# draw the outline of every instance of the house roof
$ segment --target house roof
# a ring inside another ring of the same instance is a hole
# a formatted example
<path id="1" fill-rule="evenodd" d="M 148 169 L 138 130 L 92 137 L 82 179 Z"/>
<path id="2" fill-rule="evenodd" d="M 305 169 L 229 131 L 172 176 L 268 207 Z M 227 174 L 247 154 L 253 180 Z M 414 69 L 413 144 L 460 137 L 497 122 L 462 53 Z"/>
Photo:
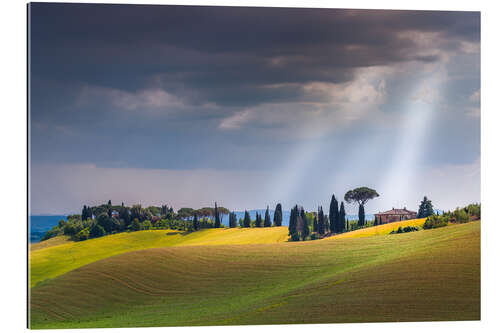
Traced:
<path id="1" fill-rule="evenodd" d="M 381 212 L 374 214 L 377 215 L 403 215 L 412 214 L 416 214 L 416 212 L 405 209 L 407 208 L 400 209 L 396 209 L 394 208 L 385 212 Z"/>

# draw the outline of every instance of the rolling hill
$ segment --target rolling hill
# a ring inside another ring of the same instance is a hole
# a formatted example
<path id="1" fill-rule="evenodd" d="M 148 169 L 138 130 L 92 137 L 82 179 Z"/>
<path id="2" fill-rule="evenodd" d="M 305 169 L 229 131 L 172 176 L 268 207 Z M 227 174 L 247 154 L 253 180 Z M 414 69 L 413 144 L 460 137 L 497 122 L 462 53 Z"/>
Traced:
<path id="1" fill-rule="evenodd" d="M 150 248 L 155 248 L 171 246 L 206 245 L 264 244 L 268 243 L 286 242 L 288 238 L 288 227 L 274 227 L 270 228 L 205 229 L 192 233 L 182 232 L 175 230 L 154 230 L 124 233 L 78 242 L 69 241 L 67 237 L 60 236 L 38 243 L 32 244 L 30 254 L 30 286 L 34 286 L 40 282 L 60 275 L 87 264 L 115 255 L 127 252 Z M 376 235 L 387 234 L 401 226 L 414 225 L 422 225 L 424 221 L 420 219 L 392 223 L 350 232 L 335 236 L 340 238 L 363 237 Z"/>
<path id="2" fill-rule="evenodd" d="M 40 283 L 31 289 L 31 328 L 117 327 L 148 326 L 263 324 L 453 320 L 480 320 L 480 221 L 437 229 L 375 237 L 331 238 L 318 241 L 289 243 L 277 238 L 264 244 L 231 244 L 223 239 L 213 242 L 209 236 L 179 242 L 179 246 L 158 247 L 124 253 L 97 260 Z M 60 245 L 33 251 L 32 255 L 53 249 L 63 248 L 69 245 Z M 159 237 L 155 232 L 145 232 L 151 238 Z M 164 236 L 156 245 L 166 243 Z"/>

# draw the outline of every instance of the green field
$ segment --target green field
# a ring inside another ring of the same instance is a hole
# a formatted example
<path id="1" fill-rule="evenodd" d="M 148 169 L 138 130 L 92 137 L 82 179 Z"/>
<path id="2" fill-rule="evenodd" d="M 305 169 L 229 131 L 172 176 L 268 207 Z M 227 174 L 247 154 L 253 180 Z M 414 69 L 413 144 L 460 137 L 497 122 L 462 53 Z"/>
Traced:
<path id="1" fill-rule="evenodd" d="M 127 252 L 151 248 L 156 248 L 174 246 L 203 245 L 252 244 L 259 244 L 285 242 L 288 238 L 288 227 L 272 227 L 274 228 L 216 229 L 206 229 L 191 233 L 174 230 L 153 230 L 125 233 L 121 233 L 100 238 L 92 239 L 81 242 L 68 241 L 67 237 L 61 236 L 37 244 L 33 244 L 30 253 L 30 286 L 34 287 L 38 283 L 55 277 L 87 264 L 115 255 Z"/>
<path id="2" fill-rule="evenodd" d="M 206 229 L 191 233 L 174 230 L 152 230 L 117 234 L 79 242 L 70 241 L 67 236 L 60 236 L 38 243 L 32 244 L 30 254 L 30 286 L 32 287 L 41 282 L 55 277 L 87 264 L 118 254 L 138 250 L 171 246 L 222 245 L 262 244 L 284 242 L 288 240 L 288 227 L 274 227 L 272 228 L 260 228 Z M 420 226 L 424 223 L 424 219 L 418 219 L 387 224 L 363 229 L 334 236 L 340 238 L 363 237 L 387 234 L 401 226 Z"/>
<path id="3" fill-rule="evenodd" d="M 319 241 L 289 243 L 277 236 L 280 232 L 278 227 L 273 237 L 256 236 L 262 244 L 253 244 L 257 239 L 243 234 L 251 230 L 234 229 L 235 235 L 221 236 L 221 232 L 233 230 L 209 230 L 195 233 L 164 236 L 167 231 L 120 234 L 78 243 L 69 243 L 32 251 L 32 278 L 42 281 L 31 288 L 31 328 L 120 327 L 141 326 L 266 324 L 407 321 L 448 320 L 480 320 L 480 221 L 442 228 L 402 234 L 346 238 L 331 238 Z M 119 237 L 137 237 L 139 245 L 129 241 L 125 242 Z M 90 257 L 78 262 L 80 255 L 92 252 Z M 273 233 L 274 228 L 258 229 Z"/>

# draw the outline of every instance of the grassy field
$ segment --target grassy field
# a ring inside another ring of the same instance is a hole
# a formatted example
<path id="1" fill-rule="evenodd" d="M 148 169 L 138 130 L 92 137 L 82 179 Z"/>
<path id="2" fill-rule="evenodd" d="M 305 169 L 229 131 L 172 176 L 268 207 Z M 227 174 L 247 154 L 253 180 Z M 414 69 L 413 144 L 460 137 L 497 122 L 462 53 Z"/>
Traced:
<path id="1" fill-rule="evenodd" d="M 274 228 L 230 229 L 206 229 L 191 233 L 172 230 L 155 230 L 116 234 L 104 237 L 78 242 L 72 242 L 61 236 L 36 244 L 31 244 L 30 259 L 30 287 L 34 286 L 40 282 L 60 275 L 82 266 L 108 257 L 127 252 L 150 248 L 156 248 L 174 246 L 201 245 L 257 244 L 284 242 L 288 239 L 288 227 L 272 227 Z"/>
<path id="2" fill-rule="evenodd" d="M 50 247 L 56 246 L 73 242 L 70 238 L 69 236 L 57 236 L 41 242 L 35 243 L 31 243 L 30 246 L 30 251 L 34 251 Z"/>
<path id="3" fill-rule="evenodd" d="M 401 226 L 402 227 L 411 226 L 415 226 L 422 227 L 426 220 L 427 219 L 424 218 L 420 219 L 408 220 L 396 222 L 370 227 L 349 232 L 333 236 L 331 237 L 339 239 L 346 238 L 371 237 L 369 236 L 385 235 L 389 234 L 391 231 L 396 230 Z"/>
<path id="4" fill-rule="evenodd" d="M 267 324 L 449 320 L 480 320 L 480 221 L 443 228 L 402 234 L 346 238 L 333 237 L 323 240 L 297 243 L 270 241 L 265 244 L 249 244 L 231 245 L 222 238 L 217 241 L 199 235 L 189 240 L 193 246 L 174 246 L 129 252 L 96 261 L 41 283 L 31 289 L 31 328 L 121 327 L 136 326 Z M 165 241 L 163 236 L 158 236 L 157 245 Z M 154 239 L 156 232 L 146 232 Z M 51 249 L 62 248 L 68 245 L 60 245 Z M 47 248 L 32 253 L 43 253 Z"/>
<path id="5" fill-rule="evenodd" d="M 174 230 L 156 230 L 122 233 L 80 242 L 72 242 L 65 236 L 59 236 L 43 242 L 32 244 L 30 254 L 30 287 L 34 286 L 42 281 L 53 278 L 82 266 L 114 255 L 143 249 L 173 246 L 264 244 L 288 241 L 288 227 L 274 227 L 272 228 L 264 228 L 206 229 L 191 233 Z M 420 226 L 424 223 L 424 219 L 391 223 L 375 227 L 371 227 L 342 234 L 333 237 L 342 238 L 363 237 L 387 234 L 401 226 L 414 225 Z"/>

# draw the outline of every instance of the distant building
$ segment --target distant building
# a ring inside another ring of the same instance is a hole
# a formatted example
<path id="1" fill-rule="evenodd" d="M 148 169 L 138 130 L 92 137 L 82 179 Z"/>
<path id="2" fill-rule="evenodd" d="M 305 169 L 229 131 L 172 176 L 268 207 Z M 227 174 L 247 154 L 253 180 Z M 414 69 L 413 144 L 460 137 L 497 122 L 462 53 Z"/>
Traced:
<path id="1" fill-rule="evenodd" d="M 404 209 L 397 209 L 393 208 L 390 210 L 385 212 L 381 212 L 374 214 L 379 224 L 381 224 L 403 220 L 416 219 L 416 217 L 417 213 L 406 209 L 406 207 L 402 208 Z"/>
<path id="2" fill-rule="evenodd" d="M 111 214 L 112 217 L 118 219 L 119 219 L 119 212 L 115 210 L 113 210 Z"/>

